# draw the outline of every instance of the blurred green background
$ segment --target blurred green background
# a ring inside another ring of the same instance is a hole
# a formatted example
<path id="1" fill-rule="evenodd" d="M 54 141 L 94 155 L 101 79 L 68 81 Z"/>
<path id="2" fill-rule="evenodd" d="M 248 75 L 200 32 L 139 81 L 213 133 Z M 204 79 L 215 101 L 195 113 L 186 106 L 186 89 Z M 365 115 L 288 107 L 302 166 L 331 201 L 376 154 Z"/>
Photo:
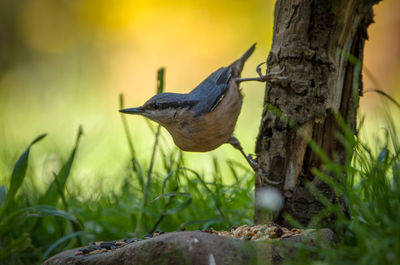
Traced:
<path id="1" fill-rule="evenodd" d="M 105 190 L 114 189 L 123 181 L 122 175 L 127 166 L 129 153 L 118 110 L 118 94 L 124 93 L 126 107 L 139 106 L 156 92 L 156 70 L 162 66 L 166 67 L 166 91 L 188 92 L 214 70 L 233 61 L 254 42 L 258 43 L 256 51 L 246 65 L 242 76 L 255 76 L 255 66 L 267 58 L 272 36 L 274 1 L 138 1 L 122 0 L 118 1 L 96 0 L 1 0 L 0 14 L 0 184 L 7 183 L 17 157 L 34 137 L 45 132 L 49 133 L 45 140 L 33 149 L 30 163 L 36 172 L 27 175 L 32 176 L 25 184 L 43 188 L 53 181 L 52 171 L 58 171 L 70 152 L 79 125 L 83 125 L 84 135 L 70 178 L 72 182 L 85 184 L 88 194 L 100 187 Z M 379 88 L 399 99 L 400 95 L 396 90 L 400 85 L 400 35 L 398 29 L 400 25 L 399 2 L 395 0 L 385 0 L 376 7 L 376 23 L 369 28 L 370 41 L 366 42 L 365 65 L 377 80 Z M 247 152 L 253 152 L 260 119 L 264 93 L 264 84 L 246 83 L 242 86 L 245 97 L 243 107 L 236 129 L 236 134 Z M 196 170 L 207 171 L 213 156 L 218 158 L 222 166 L 228 158 L 245 164 L 239 153 L 229 146 L 223 146 L 210 154 L 198 153 L 185 153 L 187 166 Z M 128 120 L 138 155 L 149 159 L 154 139 L 144 118 L 131 116 Z M 367 133 L 379 130 L 382 104 L 379 95 L 367 92 L 361 100 L 361 114 L 367 116 Z M 378 88 L 365 74 L 365 89 Z M 161 131 L 167 143 L 172 140 L 166 131 Z M 167 148 L 176 148 L 171 144 Z"/>

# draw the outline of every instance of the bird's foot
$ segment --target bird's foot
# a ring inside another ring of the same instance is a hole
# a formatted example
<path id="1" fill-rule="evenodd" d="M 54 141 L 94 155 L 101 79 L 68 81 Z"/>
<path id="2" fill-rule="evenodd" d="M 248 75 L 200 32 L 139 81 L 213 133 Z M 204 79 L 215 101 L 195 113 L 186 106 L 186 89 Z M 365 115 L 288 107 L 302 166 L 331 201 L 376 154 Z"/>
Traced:
<path id="1" fill-rule="evenodd" d="M 236 137 L 232 136 L 227 141 L 227 143 L 231 144 L 235 149 L 239 150 L 241 154 L 245 157 L 246 160 L 252 168 L 257 175 L 263 177 L 264 180 L 271 185 L 278 185 L 282 183 L 282 181 L 279 181 L 279 182 L 268 179 L 267 174 L 263 172 L 258 162 L 254 159 L 252 154 L 250 154 L 246 155 L 239 141 Z"/>
<path id="2" fill-rule="evenodd" d="M 257 163 L 255 159 L 253 159 L 253 155 L 252 154 L 248 154 L 246 157 L 249 164 L 256 173 L 260 168 L 259 164 Z"/>
<path id="3" fill-rule="evenodd" d="M 256 68 L 256 72 L 258 73 L 259 77 L 253 78 L 236 78 L 234 79 L 237 83 L 249 81 L 269 82 L 275 81 L 278 80 L 287 80 L 288 78 L 288 76 L 281 76 L 282 73 L 286 70 L 284 65 L 281 70 L 277 72 L 274 72 L 268 73 L 264 75 L 262 73 L 261 66 L 267 62 L 261 62 Z"/>
<path id="4" fill-rule="evenodd" d="M 262 62 L 256 67 L 256 71 L 263 82 L 267 81 L 278 80 L 285 80 L 289 78 L 286 76 L 281 76 L 281 75 L 286 69 L 284 65 L 281 70 L 277 72 L 271 72 L 264 75 L 262 74 L 261 67 L 264 64 L 266 64 L 266 62 Z"/>
<path id="5" fill-rule="evenodd" d="M 278 185 L 282 183 L 282 181 L 274 181 L 269 179 L 267 174 L 263 172 L 260 166 L 253 157 L 252 154 L 248 154 L 247 156 L 247 160 L 250 165 L 256 174 L 257 174 L 265 180 L 268 184 L 273 185 Z"/>

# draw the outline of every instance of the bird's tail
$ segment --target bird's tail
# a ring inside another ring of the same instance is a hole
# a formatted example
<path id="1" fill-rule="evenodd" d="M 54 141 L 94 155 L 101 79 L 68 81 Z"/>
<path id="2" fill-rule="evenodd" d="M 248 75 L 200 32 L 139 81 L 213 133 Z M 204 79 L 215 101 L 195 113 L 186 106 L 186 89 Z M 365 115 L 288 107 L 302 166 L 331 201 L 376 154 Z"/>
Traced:
<path id="1" fill-rule="evenodd" d="M 234 78 L 240 77 L 244 64 L 249 57 L 251 56 L 255 49 L 256 45 L 256 43 L 254 43 L 242 56 L 231 65 L 233 70 L 232 75 Z"/>
<path id="2" fill-rule="evenodd" d="M 254 43 L 242 56 L 239 60 L 241 60 L 243 63 L 246 62 L 247 59 L 251 56 L 255 49 L 256 45 L 256 43 Z"/>

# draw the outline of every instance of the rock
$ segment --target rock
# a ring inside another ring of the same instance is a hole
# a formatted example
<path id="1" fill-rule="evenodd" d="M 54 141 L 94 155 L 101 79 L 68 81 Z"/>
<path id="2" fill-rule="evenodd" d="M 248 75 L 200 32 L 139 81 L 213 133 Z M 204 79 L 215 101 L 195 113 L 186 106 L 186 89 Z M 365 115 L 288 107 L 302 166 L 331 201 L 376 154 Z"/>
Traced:
<path id="1" fill-rule="evenodd" d="M 43 265 L 56 265 L 60 264 L 75 265 L 98 264 L 116 264 L 120 265 L 131 264 L 143 265 L 174 264 L 212 265 L 219 264 L 239 265 L 250 264 L 280 264 L 283 258 L 291 254 L 295 251 L 294 247 L 288 246 L 279 247 L 267 241 L 251 241 L 235 239 L 197 231 L 187 231 L 183 232 L 175 232 L 162 234 L 156 237 L 131 243 L 117 249 L 101 253 L 90 255 L 75 255 L 80 248 L 65 251 L 58 254 L 45 261 Z M 307 243 L 315 246 L 317 238 L 321 238 L 321 241 L 325 243 L 327 248 L 334 240 L 334 233 L 328 229 L 323 229 L 318 233 L 314 232 L 307 235 L 298 235 L 282 239 L 280 241 L 295 242 L 299 242 L 308 237 Z"/>

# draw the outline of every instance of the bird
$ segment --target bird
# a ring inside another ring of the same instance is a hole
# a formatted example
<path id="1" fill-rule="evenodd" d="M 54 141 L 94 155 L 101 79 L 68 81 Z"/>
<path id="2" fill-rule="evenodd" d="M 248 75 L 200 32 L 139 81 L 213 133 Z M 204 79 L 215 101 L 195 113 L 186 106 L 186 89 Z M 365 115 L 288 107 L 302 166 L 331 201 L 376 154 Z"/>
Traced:
<path id="1" fill-rule="evenodd" d="M 170 134 L 175 144 L 183 151 L 198 152 L 206 152 L 211 151 L 226 143 L 230 144 L 242 154 L 253 169 L 255 171 L 259 169 L 257 162 L 253 159 L 251 155 L 246 155 L 238 139 L 233 135 L 235 126 L 242 107 L 243 97 L 240 91 L 239 84 L 245 81 L 257 81 L 264 82 L 279 75 L 283 70 L 277 73 L 273 73 L 262 75 L 260 67 L 264 62 L 258 65 L 256 70 L 259 75 L 257 78 L 240 78 L 241 73 L 245 63 L 255 50 L 256 44 L 253 44 L 241 57 L 228 66 L 219 68 L 205 79 L 189 93 L 161 93 L 152 97 L 139 107 L 118 110 L 122 113 L 138 115 L 143 116 L 163 126 Z"/>

